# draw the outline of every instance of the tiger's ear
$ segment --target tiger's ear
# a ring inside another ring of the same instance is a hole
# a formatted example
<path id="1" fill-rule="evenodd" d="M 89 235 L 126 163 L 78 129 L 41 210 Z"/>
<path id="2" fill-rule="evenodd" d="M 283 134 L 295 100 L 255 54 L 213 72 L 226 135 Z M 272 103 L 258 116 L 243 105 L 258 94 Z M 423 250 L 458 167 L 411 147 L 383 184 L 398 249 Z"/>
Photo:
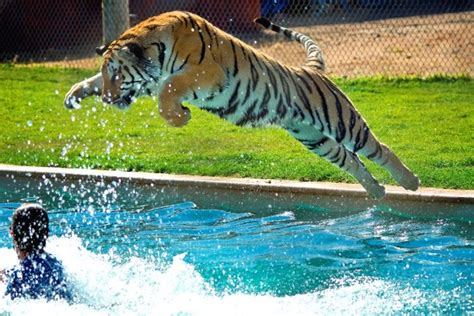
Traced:
<path id="1" fill-rule="evenodd" d="M 98 55 L 102 56 L 107 50 L 110 44 L 109 42 L 108 44 L 106 44 L 98 47 L 97 46 L 95 50 Z"/>

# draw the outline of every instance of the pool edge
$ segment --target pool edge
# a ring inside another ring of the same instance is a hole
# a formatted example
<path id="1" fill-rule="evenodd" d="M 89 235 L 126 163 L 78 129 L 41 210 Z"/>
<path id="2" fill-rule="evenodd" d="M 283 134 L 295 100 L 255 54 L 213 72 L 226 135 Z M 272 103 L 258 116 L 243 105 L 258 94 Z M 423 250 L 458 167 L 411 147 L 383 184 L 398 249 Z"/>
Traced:
<path id="1" fill-rule="evenodd" d="M 363 198 L 367 198 L 367 194 L 360 184 L 317 182 L 304 182 L 288 180 L 219 177 L 184 175 L 178 175 L 157 173 L 86 169 L 22 166 L 0 164 L 0 175 L 40 176 L 47 174 L 71 178 L 88 178 L 92 177 L 103 178 L 122 178 L 136 182 L 153 183 L 165 185 L 190 186 L 225 189 L 230 190 L 238 190 L 272 192 L 283 192 L 299 194 L 312 194 L 332 196 L 347 196 Z M 387 185 L 384 200 L 443 202 L 450 203 L 474 204 L 474 190 L 461 190 L 430 188 L 421 188 L 414 192 L 405 190 L 400 187 Z"/>

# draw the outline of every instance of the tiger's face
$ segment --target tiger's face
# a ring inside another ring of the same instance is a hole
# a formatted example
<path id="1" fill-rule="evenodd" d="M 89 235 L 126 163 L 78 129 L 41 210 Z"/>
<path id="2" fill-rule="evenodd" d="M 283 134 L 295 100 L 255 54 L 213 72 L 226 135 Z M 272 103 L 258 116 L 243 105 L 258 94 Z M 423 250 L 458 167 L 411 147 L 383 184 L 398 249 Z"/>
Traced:
<path id="1" fill-rule="evenodd" d="M 104 61 L 102 65 L 101 70 L 103 81 L 102 98 L 103 102 L 114 105 L 121 109 L 125 109 L 129 107 L 132 102 L 138 97 L 142 95 L 150 95 L 153 90 L 151 86 L 157 83 L 156 77 L 151 74 L 155 68 L 151 60 L 144 57 L 144 50 L 136 44 L 131 44 L 115 49 L 109 49 L 104 55 Z"/>

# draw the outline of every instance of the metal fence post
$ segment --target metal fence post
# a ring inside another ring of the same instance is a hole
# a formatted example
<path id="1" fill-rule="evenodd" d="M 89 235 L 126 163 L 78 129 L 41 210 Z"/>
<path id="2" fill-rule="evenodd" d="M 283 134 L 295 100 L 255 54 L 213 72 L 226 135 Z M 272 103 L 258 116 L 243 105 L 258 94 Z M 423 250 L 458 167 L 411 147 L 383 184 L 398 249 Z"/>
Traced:
<path id="1" fill-rule="evenodd" d="M 122 33 L 130 27 L 129 18 L 129 0 L 102 0 L 102 20 L 103 38 L 104 44 L 109 43 L 116 39 Z"/>

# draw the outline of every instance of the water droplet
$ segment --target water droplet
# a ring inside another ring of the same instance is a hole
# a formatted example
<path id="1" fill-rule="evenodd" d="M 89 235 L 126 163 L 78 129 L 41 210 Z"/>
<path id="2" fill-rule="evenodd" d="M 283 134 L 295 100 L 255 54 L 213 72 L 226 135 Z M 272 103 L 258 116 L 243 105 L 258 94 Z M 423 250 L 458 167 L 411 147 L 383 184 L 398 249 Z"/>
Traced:
<path id="1" fill-rule="evenodd" d="M 114 146 L 113 143 L 107 141 L 106 144 L 106 151 L 105 151 L 107 155 L 109 155 L 112 148 Z"/>
<path id="2" fill-rule="evenodd" d="M 29 128 L 30 127 L 33 125 L 33 122 L 30 120 L 28 120 L 26 124 Z"/>

